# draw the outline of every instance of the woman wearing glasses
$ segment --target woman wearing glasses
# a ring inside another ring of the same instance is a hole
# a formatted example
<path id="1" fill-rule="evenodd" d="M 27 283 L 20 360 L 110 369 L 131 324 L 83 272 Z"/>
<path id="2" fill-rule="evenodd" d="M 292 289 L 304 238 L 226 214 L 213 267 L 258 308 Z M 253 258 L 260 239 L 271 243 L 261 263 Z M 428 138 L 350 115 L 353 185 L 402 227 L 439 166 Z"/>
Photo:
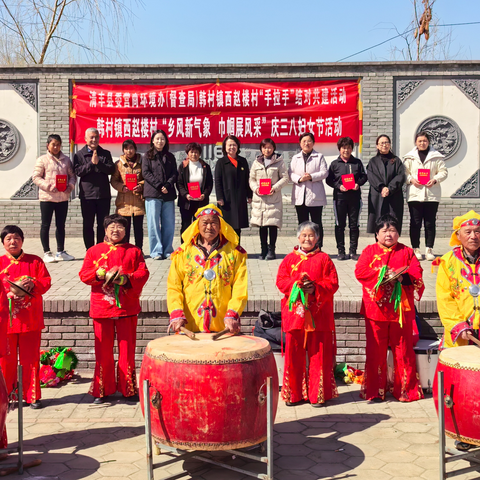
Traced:
<path id="1" fill-rule="evenodd" d="M 368 198 L 368 212 L 367 233 L 375 233 L 377 219 L 387 213 L 395 216 L 398 221 L 398 233 L 401 234 L 404 205 L 402 187 L 405 182 L 405 168 L 403 163 L 399 157 L 397 157 L 391 149 L 391 139 L 386 135 L 381 135 L 376 139 L 377 155 L 370 160 L 367 166 L 367 175 L 370 186 Z"/>

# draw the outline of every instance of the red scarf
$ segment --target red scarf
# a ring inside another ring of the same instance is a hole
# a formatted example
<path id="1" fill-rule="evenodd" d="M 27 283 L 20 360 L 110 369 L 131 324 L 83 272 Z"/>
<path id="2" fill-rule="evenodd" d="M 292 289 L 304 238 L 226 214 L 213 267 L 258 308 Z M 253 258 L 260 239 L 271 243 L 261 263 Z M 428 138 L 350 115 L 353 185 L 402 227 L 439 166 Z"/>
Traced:
<path id="1" fill-rule="evenodd" d="M 229 159 L 234 166 L 236 169 L 238 165 L 238 161 L 230 156 L 228 155 L 227 155 Z"/>

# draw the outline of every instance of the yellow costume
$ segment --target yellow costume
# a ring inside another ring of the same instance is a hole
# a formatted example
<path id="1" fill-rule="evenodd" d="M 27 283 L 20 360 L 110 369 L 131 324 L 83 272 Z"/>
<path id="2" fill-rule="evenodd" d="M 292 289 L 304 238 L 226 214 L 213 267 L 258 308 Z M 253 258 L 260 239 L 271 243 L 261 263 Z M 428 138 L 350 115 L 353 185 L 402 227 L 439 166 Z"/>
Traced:
<path id="1" fill-rule="evenodd" d="M 469 291 L 470 285 L 480 285 L 480 257 L 475 264 L 470 264 L 466 258 L 456 232 L 463 226 L 480 224 L 480 216 L 473 210 L 464 215 L 455 218 L 453 224 L 454 231 L 449 244 L 455 247 L 436 262 L 439 266 L 436 285 L 437 306 L 441 321 L 445 329 L 443 347 L 449 347 L 467 345 L 469 340 L 460 339 L 460 333 L 465 330 L 479 328 L 480 313 L 478 305 Z"/>
<path id="2" fill-rule="evenodd" d="M 183 234 L 184 243 L 171 256 L 172 263 L 170 269 L 167 282 L 167 303 L 171 321 L 182 318 L 187 320 L 186 328 L 193 331 L 220 331 L 225 328 L 224 317 L 230 317 L 238 320 L 247 303 L 247 254 L 243 248 L 238 245 L 238 237 L 234 230 L 224 221 L 218 208 L 211 204 L 196 211 L 196 220 Z M 198 217 L 205 214 L 214 214 L 219 216 L 220 222 L 220 243 L 205 259 L 205 254 L 196 243 L 199 234 Z M 212 270 L 216 274 L 210 282 L 204 275 L 207 270 Z"/>

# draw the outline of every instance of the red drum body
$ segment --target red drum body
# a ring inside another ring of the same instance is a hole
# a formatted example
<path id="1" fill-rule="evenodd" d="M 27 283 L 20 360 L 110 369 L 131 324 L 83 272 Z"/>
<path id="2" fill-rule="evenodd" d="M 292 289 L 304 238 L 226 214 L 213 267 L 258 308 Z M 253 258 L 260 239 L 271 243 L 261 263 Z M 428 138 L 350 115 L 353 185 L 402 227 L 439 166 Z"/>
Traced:
<path id="1" fill-rule="evenodd" d="M 444 405 L 445 417 L 445 433 L 450 437 L 457 440 L 480 446 L 480 397 L 478 393 L 480 384 L 480 350 L 477 346 L 471 345 L 445 349 L 440 353 L 437 371 L 444 371 L 444 395 L 450 397 L 454 403 L 451 409 Z M 438 415 L 438 395 L 437 376 L 435 375 L 433 390 L 435 405 Z"/>
<path id="2" fill-rule="evenodd" d="M 194 341 L 183 335 L 172 335 L 151 341 L 146 348 L 140 374 L 140 399 L 143 414 L 145 407 L 144 403 L 143 382 L 146 378 L 150 381 L 149 406 L 151 414 L 152 436 L 161 443 L 180 449 L 207 450 L 224 450 L 256 445 L 267 438 L 267 416 L 266 385 L 267 377 L 272 377 L 272 391 L 275 414 L 278 402 L 278 379 L 276 365 L 272 351 L 267 341 L 258 337 L 248 336 L 225 336 L 216 341 L 211 340 L 212 334 L 199 333 Z"/>
<path id="3" fill-rule="evenodd" d="M 3 436 L 4 432 L 7 414 L 8 408 L 8 394 L 6 385 L 1 369 L 0 372 L 0 448 L 5 448 L 7 445 L 2 445 L 4 440 Z"/>

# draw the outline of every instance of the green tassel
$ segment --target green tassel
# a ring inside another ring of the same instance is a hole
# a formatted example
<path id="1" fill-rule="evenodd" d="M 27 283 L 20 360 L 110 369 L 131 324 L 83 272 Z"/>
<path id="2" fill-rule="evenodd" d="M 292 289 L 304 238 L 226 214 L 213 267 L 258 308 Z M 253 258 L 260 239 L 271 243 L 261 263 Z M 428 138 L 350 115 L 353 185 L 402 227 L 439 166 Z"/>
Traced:
<path id="1" fill-rule="evenodd" d="M 119 300 L 119 296 L 120 286 L 117 284 L 114 285 L 115 299 L 116 305 L 118 308 L 122 308 Z"/>
<path id="2" fill-rule="evenodd" d="M 401 284 L 397 281 L 392 292 L 392 294 L 390 298 L 390 302 L 394 301 L 394 311 L 398 311 L 399 308 L 401 304 L 402 288 Z"/>
<path id="3" fill-rule="evenodd" d="M 289 297 L 289 311 L 292 311 L 294 305 L 298 299 L 299 295 L 300 296 L 302 304 L 306 306 L 306 303 L 305 296 L 303 291 L 299 286 L 297 282 L 295 282 L 292 288 L 291 293 Z"/>
<path id="4" fill-rule="evenodd" d="M 12 320 L 13 318 L 13 310 L 12 306 L 13 302 L 11 298 L 8 298 L 9 306 L 9 310 L 10 328 L 14 327 L 13 326 Z"/>
<path id="5" fill-rule="evenodd" d="M 378 292 L 379 287 L 385 276 L 387 271 L 387 266 L 385 265 L 380 269 L 377 282 L 374 288 L 376 292 L 377 290 Z"/>

